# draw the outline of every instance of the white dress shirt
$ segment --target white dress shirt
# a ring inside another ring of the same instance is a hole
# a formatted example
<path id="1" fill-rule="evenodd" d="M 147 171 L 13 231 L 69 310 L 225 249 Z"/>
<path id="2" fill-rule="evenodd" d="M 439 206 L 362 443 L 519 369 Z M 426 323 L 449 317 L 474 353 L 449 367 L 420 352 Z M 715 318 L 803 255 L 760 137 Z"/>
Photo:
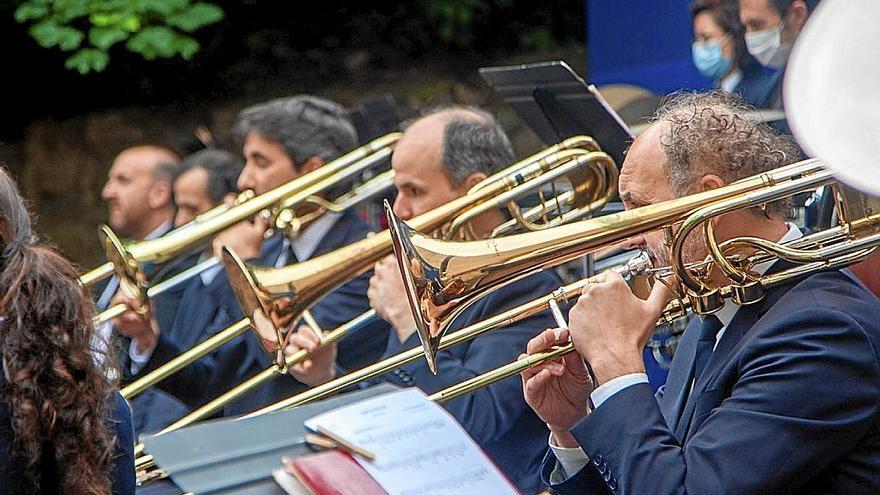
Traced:
<path id="1" fill-rule="evenodd" d="M 719 82 L 719 89 L 728 92 L 733 92 L 736 87 L 744 77 L 742 70 L 735 70 L 726 76 L 722 78 Z"/>
<path id="2" fill-rule="evenodd" d="M 102 360 L 108 351 L 113 329 L 111 321 L 108 321 L 96 328 L 96 352 L 97 359 Z M 107 309 L 111 300 L 118 290 L 120 283 L 118 278 L 113 274 L 101 294 L 96 303 L 96 308 L 100 311 Z M 168 219 L 146 236 L 143 240 L 152 240 L 162 236 L 171 230 L 173 226 L 172 219 Z"/>
<path id="3" fill-rule="evenodd" d="M 558 447 L 553 444 L 551 435 L 549 445 L 558 461 L 550 479 L 551 483 L 558 484 L 563 482 L 578 472 L 590 461 L 582 448 L 566 448 Z M 615 378 L 599 386 L 591 393 L 590 397 L 595 409 L 599 407 L 612 396 L 624 389 L 635 384 L 648 383 L 647 373 L 632 373 Z M 739 308 L 740 307 L 728 298 L 721 309 L 714 314 L 724 326 L 717 332 L 714 350 L 720 341 Z M 803 236 L 802 231 L 795 225 L 787 222 L 788 230 L 778 242 L 783 243 L 793 241 Z M 753 266 L 753 270 L 762 276 L 772 265 L 773 260 Z"/>

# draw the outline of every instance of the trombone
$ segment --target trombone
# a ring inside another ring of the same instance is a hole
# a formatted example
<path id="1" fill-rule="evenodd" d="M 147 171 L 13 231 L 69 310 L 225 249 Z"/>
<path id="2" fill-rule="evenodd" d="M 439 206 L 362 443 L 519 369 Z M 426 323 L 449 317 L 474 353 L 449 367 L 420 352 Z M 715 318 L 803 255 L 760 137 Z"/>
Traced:
<path id="1" fill-rule="evenodd" d="M 259 268 L 247 265 L 233 253 L 227 251 L 229 259 L 224 261 L 231 284 L 247 316 L 123 388 L 119 392 L 128 399 L 164 379 L 195 360 L 213 351 L 252 326 L 256 329 L 260 341 L 272 343 L 275 363 L 282 372 L 287 370 L 282 347 L 284 340 L 283 329 L 318 299 L 349 279 L 367 270 L 376 261 L 392 252 L 390 234 L 386 231 L 332 252 L 295 265 L 281 268 Z M 467 222 L 456 222 L 456 216 L 473 212 L 472 218 L 510 203 L 516 196 L 533 191 L 553 179 L 568 175 L 573 186 L 585 199 L 578 200 L 588 208 L 600 209 L 615 192 L 617 171 L 612 159 L 600 151 L 594 139 L 583 136 L 576 136 L 550 147 L 487 178 L 462 197 L 414 219 L 424 229 L 433 230 L 449 224 L 448 232 L 457 233 L 465 228 Z"/>
<path id="2" fill-rule="evenodd" d="M 354 187 L 349 191 L 334 200 L 330 201 L 316 195 L 303 199 L 297 196 L 284 201 L 273 218 L 268 210 L 263 210 L 260 214 L 270 221 L 270 229 L 267 234 L 282 232 L 290 238 L 295 238 L 313 222 L 327 212 L 342 212 L 380 194 L 394 185 L 394 170 L 386 170 Z M 149 300 L 207 270 L 220 264 L 219 258 L 211 257 L 169 278 L 144 289 L 127 284 L 122 284 L 122 289 L 140 293 L 131 295 L 138 296 L 143 300 Z M 123 304 L 116 304 L 93 317 L 93 325 L 98 326 L 122 314 L 128 308 Z M 307 203 L 315 207 L 301 214 L 295 211 Z M 202 215 L 210 215 L 213 210 Z M 195 221 L 201 221 L 201 216 Z"/>
<path id="3" fill-rule="evenodd" d="M 545 231 L 524 233 L 480 242 L 452 242 L 433 239 L 418 232 L 389 212 L 389 222 L 394 240 L 394 246 L 420 336 L 430 368 L 436 372 L 435 357 L 440 339 L 450 324 L 460 313 L 481 296 L 529 271 L 557 265 L 593 251 L 599 247 L 665 226 L 668 239 L 672 237 L 672 225 L 683 221 L 699 208 L 733 198 L 737 200 L 739 207 L 758 206 L 769 201 L 759 191 L 779 185 L 796 190 L 812 189 L 834 182 L 831 173 L 823 169 L 817 160 L 811 159 L 784 166 L 719 188 L 632 210 L 552 228 Z"/>
<path id="4" fill-rule="evenodd" d="M 689 310 L 698 314 L 712 313 L 720 309 L 724 300 L 730 299 L 739 305 L 751 304 L 760 300 L 765 290 L 790 283 L 798 279 L 819 271 L 841 268 L 860 261 L 876 252 L 880 246 L 880 198 L 869 197 L 845 187 L 838 191 L 839 225 L 784 244 L 753 237 L 741 237 L 718 243 L 713 234 L 711 218 L 729 211 L 752 206 L 744 197 L 735 198 L 702 208 L 684 221 L 674 240 L 673 249 L 673 266 L 668 269 L 683 285 L 661 315 L 657 325 L 665 324 Z M 444 402 L 477 390 L 573 351 L 575 346 L 571 342 L 505 365 L 432 394 L 429 399 Z M 687 265 L 681 257 L 681 246 L 688 234 L 699 225 L 705 230 L 710 253 L 707 262 Z M 771 201 L 796 192 L 790 184 L 771 187 L 757 193 L 750 199 Z M 776 260 L 785 260 L 796 265 L 771 274 L 757 276 L 749 269 L 755 265 Z M 718 267 L 732 283 L 719 287 L 708 286 L 704 278 L 713 265 Z M 758 250 L 753 255 L 746 257 L 727 254 L 742 247 Z"/>
<path id="5" fill-rule="evenodd" d="M 99 236 L 109 261 L 83 274 L 79 280 L 82 285 L 87 287 L 115 273 L 123 280 L 132 280 L 143 286 L 147 280 L 137 265 L 147 262 L 164 262 L 186 251 L 202 241 L 232 225 L 268 209 L 271 218 L 277 217 L 279 208 L 287 200 L 291 204 L 300 204 L 330 187 L 354 177 L 388 158 L 401 133 L 390 133 L 352 151 L 311 172 L 258 196 L 249 190 L 239 194 L 236 206 L 219 205 L 191 222 L 157 239 L 124 245 L 110 228 L 103 224 L 99 229 Z"/>
<path id="6" fill-rule="evenodd" d="M 417 361 L 425 354 L 421 347 L 415 347 L 302 392 L 242 417 L 247 418 L 291 408 L 328 397 L 360 382 L 379 376 L 399 367 Z M 490 331 L 500 329 L 539 313 L 547 309 L 548 299 L 554 299 L 563 303 L 569 299 L 576 298 L 584 286 L 591 282 L 589 278 L 561 287 L 551 294 L 542 296 L 482 321 L 474 323 L 443 337 L 440 344 L 442 350 L 474 339 Z M 638 276 L 650 267 L 650 261 L 644 253 L 628 261 L 624 267 L 615 268 L 619 273 L 629 276 Z M 135 464 L 141 478 L 148 479 L 153 478 L 144 473 L 154 465 L 151 455 L 138 457 Z M 301 351 L 288 357 L 292 360 L 308 357 L 307 351 Z M 172 425 L 156 434 L 163 434 L 183 426 Z M 371 310 L 357 319 L 371 316 Z M 143 447 L 136 448 L 136 454 L 141 454 Z"/>
<path id="7" fill-rule="evenodd" d="M 874 253 L 880 245 L 880 199 L 867 197 L 843 188 L 840 202 L 841 220 L 838 226 L 808 235 L 785 244 L 779 244 L 753 238 L 737 238 L 718 244 L 720 252 L 727 254 L 736 247 L 748 246 L 757 247 L 760 251 L 748 257 L 735 257 L 730 261 L 764 289 L 775 287 L 820 270 L 834 269 L 854 263 Z M 577 298 L 582 288 L 592 279 L 584 279 L 486 320 L 475 323 L 441 337 L 438 346 L 439 350 L 463 343 L 494 329 L 501 328 L 546 309 L 551 298 L 561 304 Z M 425 353 L 423 349 L 414 348 L 306 391 L 245 416 L 250 417 L 293 407 L 326 397 L 361 381 L 375 377 L 412 362 Z M 813 187 L 805 182 L 793 181 L 744 195 L 696 209 L 683 221 L 687 224 L 704 225 L 722 210 L 731 211 L 733 201 L 739 202 L 739 208 L 747 208 L 778 199 Z M 706 262 L 684 264 L 679 253 L 672 268 L 651 269 L 651 262 L 644 253 L 629 260 L 626 265 L 612 270 L 626 277 L 632 277 L 650 273 L 655 277 L 671 273 L 678 275 L 680 269 L 690 272 L 709 273 L 707 266 L 715 263 L 713 258 Z M 667 324 L 690 311 L 699 314 L 705 311 L 700 298 L 686 293 L 674 298 L 666 307 L 658 320 L 657 325 Z M 759 277 L 750 274 L 749 267 L 777 259 L 799 262 L 798 266 Z M 702 291 L 718 290 L 722 298 L 732 298 L 739 304 L 749 304 L 758 300 L 740 300 L 741 289 L 734 283 L 715 290 L 704 285 Z M 483 386 L 520 372 L 520 368 L 506 368 L 509 374 L 497 377 Z M 681 243 L 688 233 L 680 229 L 674 238 L 676 243 Z M 437 392 L 451 400 L 451 390 Z M 573 350 L 567 347 L 553 352 L 558 353 Z M 548 360 L 561 354 L 553 354 L 540 359 Z M 516 366 L 527 366 L 529 362 L 523 362 Z M 645 219 L 646 222 L 654 223 L 654 219 Z M 696 199 L 697 195 L 687 196 Z"/>
<path id="8" fill-rule="evenodd" d="M 284 329 L 318 299 L 351 278 L 368 270 L 373 263 L 392 252 L 392 239 L 389 231 L 384 231 L 366 239 L 306 262 L 279 268 L 263 268 L 245 264 L 236 254 L 226 249 L 224 262 L 234 292 L 262 342 L 273 345 L 272 352 L 279 367 L 284 365 L 282 346 L 285 339 Z M 484 214 L 510 205 L 516 197 L 535 192 L 545 185 L 566 177 L 574 186 L 587 209 L 594 211 L 602 207 L 616 192 L 617 171 L 613 160 L 598 148 L 593 139 L 580 136 L 564 141 L 515 164 L 483 180 L 464 195 L 415 218 L 411 221 L 426 231 L 438 231 L 441 237 L 470 236 L 471 221 Z"/>
<path id="9" fill-rule="evenodd" d="M 285 337 L 280 331 L 319 298 L 349 278 L 367 270 L 372 263 L 392 252 L 390 234 L 386 231 L 322 256 L 296 265 L 276 269 L 257 268 L 246 265 L 231 252 L 226 252 L 235 264 L 225 261 L 233 288 L 248 316 L 223 330 L 122 389 L 123 397 L 129 398 L 224 344 L 253 325 L 261 341 L 274 343 L 275 364 L 189 414 L 160 432 L 165 433 L 203 419 L 262 383 L 286 371 L 288 367 L 309 357 L 305 350 L 285 358 L 282 347 Z M 568 200 L 551 199 L 547 202 L 557 205 L 535 214 L 536 206 L 524 214 L 533 218 L 532 229 L 538 228 L 537 217 L 552 222 L 565 215 L 579 217 L 600 210 L 616 192 L 617 170 L 613 160 L 599 149 L 594 139 L 583 136 L 576 136 L 548 148 L 489 177 L 475 186 L 464 196 L 412 220 L 430 230 L 440 229 L 443 236 L 468 235 L 470 222 L 486 212 L 504 207 L 517 209 L 514 199 L 565 177 L 572 184 L 572 190 L 562 193 Z M 340 340 L 373 319 L 374 311 L 368 311 L 350 322 L 324 335 L 322 346 Z M 550 208 L 556 208 L 558 217 L 549 218 Z M 141 454 L 143 446 L 137 445 L 135 454 Z M 139 458 L 140 463 L 149 463 L 145 458 Z M 299 289 L 291 294 L 290 287 Z"/>

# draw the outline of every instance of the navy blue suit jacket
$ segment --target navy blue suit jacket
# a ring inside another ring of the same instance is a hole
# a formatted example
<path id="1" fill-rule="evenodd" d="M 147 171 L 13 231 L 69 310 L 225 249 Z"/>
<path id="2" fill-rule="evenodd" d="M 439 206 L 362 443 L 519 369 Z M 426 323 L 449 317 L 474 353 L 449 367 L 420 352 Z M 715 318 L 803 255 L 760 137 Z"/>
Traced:
<path id="1" fill-rule="evenodd" d="M 271 365 L 271 361 L 250 331 L 209 356 L 194 363 L 159 384 L 160 388 L 172 394 L 191 407 L 196 407 Z M 184 296 L 172 332 L 161 335 L 157 347 L 143 373 L 149 372 L 191 346 L 180 343 L 194 344 L 244 317 L 225 275 L 221 273 L 217 275 L 208 293 L 200 287 L 191 288 L 194 297 Z M 369 309 L 366 293 L 370 273 L 366 273 L 353 279 L 320 300 L 310 311 L 324 330 L 332 329 Z M 235 415 L 252 411 L 300 391 L 305 387 L 288 374 L 275 378 L 224 409 L 224 415 Z M 339 344 L 339 361 L 342 366 L 355 368 L 375 361 L 384 350 L 387 338 L 387 332 L 361 332 Z M 364 238 L 369 230 L 353 211 L 347 211 L 336 222 L 322 241 L 313 256 L 324 254 Z M 282 244 L 280 237 L 275 236 L 264 244 L 259 263 L 272 266 L 279 255 Z"/>
<path id="2" fill-rule="evenodd" d="M 545 425 L 524 402 L 520 377 L 513 376 L 477 391 L 443 404 L 487 454 L 523 493 L 537 493 L 541 487 L 539 469 L 549 433 Z M 416 386 L 430 394 L 516 360 L 519 355 L 525 351 L 528 341 L 543 330 L 556 326 L 549 312 L 543 312 L 504 328 L 491 331 L 471 341 L 437 352 L 437 376 L 431 373 L 425 360 L 420 360 L 387 373 L 383 378 L 400 386 Z M 558 289 L 563 282 L 551 269 L 512 283 L 482 298 L 458 317 L 450 327 L 450 332 L 470 324 L 478 322 Z M 392 332 L 389 336 L 386 357 L 420 345 L 418 337 L 414 332 L 404 343 Z"/>
<path id="3" fill-rule="evenodd" d="M 831 271 L 810 276 L 794 284 L 770 290 L 763 302 L 741 307 L 726 330 L 701 376 L 689 394 L 698 330 L 690 327 L 684 334 L 672 364 L 667 384 L 655 401 L 648 384 L 631 386 L 612 396 L 571 431 L 592 461 L 572 478 L 554 488 L 561 493 L 740 493 L 876 493 L 880 487 L 880 301 L 846 271 Z M 556 461 L 549 453 L 543 471 L 545 482 Z"/>
<path id="4" fill-rule="evenodd" d="M 112 416 L 107 422 L 112 424 L 117 440 L 112 476 L 112 494 L 117 495 L 133 495 L 135 491 L 134 448 L 131 418 L 128 406 L 119 394 L 114 394 L 113 399 Z M 24 480 L 24 467 L 21 459 L 15 455 L 17 451 L 13 445 L 14 435 L 11 426 L 9 412 L 4 399 L 0 404 L 0 495 L 23 495 L 28 493 Z M 40 494 L 61 493 L 59 486 L 59 478 L 52 445 L 47 445 L 40 465 L 41 487 Z M 6 380 L 0 372 L 0 386 L 6 386 Z"/>
<path id="5" fill-rule="evenodd" d="M 782 70 L 776 70 L 762 66 L 755 61 L 742 69 L 743 77 L 733 90 L 733 92 L 740 94 L 746 102 L 758 108 L 772 108 L 777 91 L 777 86 L 781 78 Z"/>

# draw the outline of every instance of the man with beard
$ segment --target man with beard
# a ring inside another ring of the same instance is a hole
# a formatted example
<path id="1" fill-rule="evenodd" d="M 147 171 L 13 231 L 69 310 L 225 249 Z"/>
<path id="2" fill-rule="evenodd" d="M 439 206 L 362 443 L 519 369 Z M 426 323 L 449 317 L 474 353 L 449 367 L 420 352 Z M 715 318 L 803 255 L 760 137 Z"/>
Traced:
<path id="1" fill-rule="evenodd" d="M 654 397 L 645 377 L 640 352 L 671 295 L 660 282 L 645 301 L 634 296 L 620 276 L 610 274 L 587 286 L 571 311 L 569 329 L 547 330 L 527 344 L 529 355 L 571 339 L 578 351 L 528 371 L 522 377 L 526 400 L 549 427 L 551 452 L 545 459 L 542 476 L 559 493 L 877 493 L 880 478 L 880 302 L 847 270 L 828 270 L 767 289 L 763 300 L 739 307 L 728 300 L 718 312 L 694 318 L 681 339 L 665 387 Z M 710 93 L 681 95 L 662 106 L 653 125 L 633 143 L 622 169 L 619 186 L 626 208 L 648 205 L 721 186 L 796 160 L 794 147 L 763 124 L 745 119 L 745 107 L 733 96 Z M 799 229 L 786 221 L 786 204 L 770 204 L 713 218 L 718 242 L 748 235 L 782 243 L 802 237 Z M 659 231 L 636 240 L 654 253 L 659 265 L 668 263 L 663 237 Z M 708 251 L 698 234 L 686 242 L 684 262 L 701 261 Z M 756 273 L 775 273 L 789 266 L 783 261 L 754 266 Z M 713 271 L 711 283 L 725 285 L 726 278 Z M 595 382 L 588 375 L 584 360 L 590 365 Z"/>

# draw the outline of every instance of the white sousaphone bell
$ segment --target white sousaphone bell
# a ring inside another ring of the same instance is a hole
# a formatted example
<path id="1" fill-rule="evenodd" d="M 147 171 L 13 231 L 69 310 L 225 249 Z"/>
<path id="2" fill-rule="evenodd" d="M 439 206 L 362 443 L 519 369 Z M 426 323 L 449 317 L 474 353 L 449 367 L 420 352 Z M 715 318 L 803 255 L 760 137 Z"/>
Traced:
<path id="1" fill-rule="evenodd" d="M 842 182 L 871 195 L 880 196 L 880 91 L 880 29 L 880 5 L 874 0 L 822 0 L 812 15 L 797 40 L 786 70 L 783 92 L 787 117 L 794 136 L 807 153 L 821 159 Z"/>

